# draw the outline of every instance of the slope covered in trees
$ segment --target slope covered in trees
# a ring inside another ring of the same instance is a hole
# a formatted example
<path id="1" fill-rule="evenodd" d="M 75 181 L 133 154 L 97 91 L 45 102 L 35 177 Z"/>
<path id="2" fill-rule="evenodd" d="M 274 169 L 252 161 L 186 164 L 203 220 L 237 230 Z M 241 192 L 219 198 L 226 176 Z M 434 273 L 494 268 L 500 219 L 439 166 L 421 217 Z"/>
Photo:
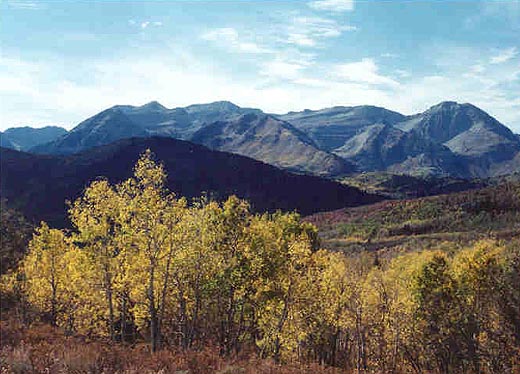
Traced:
<path id="1" fill-rule="evenodd" d="M 105 180 L 95 180 L 68 209 L 73 231 L 57 230 L 42 222 L 31 240 L 28 253 L 17 268 L 2 279 L 2 294 L 16 295 L 19 301 L 14 314 L 22 322 L 46 321 L 69 334 L 106 339 L 117 353 L 121 345 L 147 342 L 154 353 L 151 362 L 157 363 L 178 349 L 177 357 L 215 345 L 221 357 L 237 357 L 244 354 L 294 366 L 310 363 L 336 367 L 339 373 L 513 373 L 519 371 L 520 335 L 520 240 L 487 239 L 459 247 L 446 244 L 389 257 L 368 253 L 356 255 L 322 250 L 315 226 L 302 220 L 294 213 L 252 214 L 246 201 L 231 197 L 222 203 L 201 199 L 190 207 L 184 198 L 167 191 L 165 168 L 154 161 L 150 152 L 145 152 L 138 161 L 131 177 L 115 185 Z M 117 366 L 101 348 L 97 356 L 88 358 L 99 373 L 134 373 L 121 364 Z M 492 203 L 504 212 L 519 211 L 510 198 L 519 191 L 508 185 Z M 15 355 L 23 346 L 10 340 L 1 352 L 8 371 L 24 359 Z M 37 359 L 27 360 L 37 372 L 48 372 L 57 361 L 41 351 Z M 490 193 L 485 190 L 474 194 L 476 205 L 472 209 L 487 212 Z M 247 364 L 243 362 L 229 372 L 245 372 Z M 460 196 L 453 195 L 449 204 L 461 206 Z M 401 212 L 394 211 L 396 219 L 408 214 L 406 205 Z M 170 362 L 155 370 L 179 367 Z M 213 372 L 195 368 L 188 372 Z"/>
<path id="2" fill-rule="evenodd" d="M 0 183 L 0 194 L 14 207 L 18 209 L 30 219 L 35 221 L 44 220 L 51 224 L 63 226 L 66 222 L 66 200 L 75 200 L 88 183 L 99 176 L 106 176 L 113 184 L 122 181 L 132 175 L 132 166 L 144 150 L 150 147 L 165 164 L 168 174 L 167 184 L 171 190 L 188 198 L 198 197 L 205 192 L 218 200 L 224 200 L 231 195 L 236 195 L 249 201 L 254 211 L 296 210 L 302 214 L 306 214 L 379 201 L 381 198 L 332 181 L 320 178 L 293 174 L 243 156 L 210 150 L 202 146 L 169 138 L 136 138 L 121 140 L 110 145 L 96 148 L 83 153 L 67 156 L 52 156 L 34 155 L 1 148 L 0 166 L 3 174 Z"/>

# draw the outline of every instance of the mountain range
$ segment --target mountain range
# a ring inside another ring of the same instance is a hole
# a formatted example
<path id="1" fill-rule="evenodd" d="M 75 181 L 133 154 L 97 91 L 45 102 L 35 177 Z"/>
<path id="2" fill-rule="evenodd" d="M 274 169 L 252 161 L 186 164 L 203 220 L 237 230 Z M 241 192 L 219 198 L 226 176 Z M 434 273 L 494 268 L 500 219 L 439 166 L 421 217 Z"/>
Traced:
<path id="1" fill-rule="evenodd" d="M 5 132 L 0 132 L 0 146 L 23 151 L 27 151 L 38 145 L 50 142 L 67 133 L 66 129 L 56 126 L 48 126 L 40 128 L 34 128 L 26 126 L 24 127 L 16 127 L 7 129 Z"/>
<path id="2" fill-rule="evenodd" d="M 119 105 L 108 109 L 80 123 L 69 132 L 58 134 L 52 139 L 35 136 L 39 144 L 14 146 L 12 137 L 2 135 L 2 146 L 40 154 L 69 155 L 126 138 L 137 137 L 147 138 L 152 136 L 169 137 L 201 144 L 213 149 L 247 156 L 292 172 L 337 178 L 359 172 L 380 171 L 417 176 L 472 178 L 484 178 L 511 173 L 520 170 L 520 137 L 487 113 L 473 105 L 453 102 L 443 102 L 415 115 L 407 116 L 384 108 L 372 106 L 338 107 L 289 113 L 281 115 L 265 113 L 258 109 L 241 107 L 226 101 L 169 109 L 154 101 L 142 106 Z"/>

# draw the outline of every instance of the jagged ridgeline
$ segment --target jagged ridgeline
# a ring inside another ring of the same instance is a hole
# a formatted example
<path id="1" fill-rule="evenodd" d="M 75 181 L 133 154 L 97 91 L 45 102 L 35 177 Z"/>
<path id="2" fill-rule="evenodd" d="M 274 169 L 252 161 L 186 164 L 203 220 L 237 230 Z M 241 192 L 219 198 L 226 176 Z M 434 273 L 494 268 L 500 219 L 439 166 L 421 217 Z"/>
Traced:
<path id="1" fill-rule="evenodd" d="M 38 129 L 10 129 L 1 135 L 2 146 L 40 154 L 66 155 L 84 151 L 130 137 L 168 137 L 201 144 L 213 149 L 243 155 L 293 172 L 336 178 L 359 172 L 381 171 L 423 177 L 485 178 L 508 174 L 520 170 L 520 137 L 484 111 L 469 103 L 442 102 L 421 113 L 408 116 L 383 108 L 371 106 L 338 107 L 281 114 L 267 114 L 258 109 L 240 107 L 227 101 L 168 109 L 155 101 L 141 106 L 118 105 L 105 110 L 85 120 L 68 132 L 54 128 Z"/>

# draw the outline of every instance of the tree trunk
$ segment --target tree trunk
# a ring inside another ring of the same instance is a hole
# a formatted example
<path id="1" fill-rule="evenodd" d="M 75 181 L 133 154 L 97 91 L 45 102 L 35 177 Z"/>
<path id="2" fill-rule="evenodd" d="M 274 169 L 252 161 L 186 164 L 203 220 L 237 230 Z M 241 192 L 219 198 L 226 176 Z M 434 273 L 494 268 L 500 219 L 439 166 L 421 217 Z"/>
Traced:
<path id="1" fill-rule="evenodd" d="M 120 320 L 121 318 L 120 327 L 120 337 L 121 343 L 125 343 L 125 339 L 126 329 L 127 328 L 126 323 L 127 316 L 126 315 L 127 303 L 127 299 L 125 294 L 122 295 L 121 306 L 121 315 Z"/>
<path id="2" fill-rule="evenodd" d="M 108 306 L 109 310 L 109 328 L 110 338 L 113 342 L 115 339 L 114 312 L 113 299 L 113 295 L 110 275 L 107 267 L 105 267 L 105 292 Z"/>
<path id="3" fill-rule="evenodd" d="M 284 307 L 278 323 L 277 330 L 277 335 L 275 340 L 275 344 L 274 359 L 276 363 L 280 363 L 280 347 L 281 349 L 280 339 L 279 335 L 282 333 L 283 327 L 288 316 L 288 311 L 289 307 L 290 297 L 292 286 L 292 281 L 288 288 L 287 294 L 284 300 Z"/>
<path id="4" fill-rule="evenodd" d="M 152 352 L 156 352 L 160 347 L 160 327 L 157 310 L 155 303 L 155 291 L 154 287 L 155 279 L 155 271 L 153 263 L 150 268 L 149 278 L 148 293 L 148 306 L 150 317 L 150 332 L 151 346 Z"/>

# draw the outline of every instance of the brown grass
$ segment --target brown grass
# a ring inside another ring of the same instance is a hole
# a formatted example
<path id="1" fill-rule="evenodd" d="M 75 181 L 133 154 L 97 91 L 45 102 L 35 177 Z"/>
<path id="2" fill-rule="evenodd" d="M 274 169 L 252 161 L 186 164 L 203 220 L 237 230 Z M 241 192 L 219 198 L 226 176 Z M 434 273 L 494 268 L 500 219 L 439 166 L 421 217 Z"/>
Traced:
<path id="1" fill-rule="evenodd" d="M 243 355 L 239 357 L 226 358 L 220 357 L 216 348 L 208 347 L 198 351 L 181 351 L 174 349 L 166 349 L 152 354 L 146 344 L 142 343 L 132 346 L 125 346 L 98 340 L 90 340 L 81 336 L 71 337 L 58 330 L 45 325 L 38 325 L 26 329 L 14 322 L 0 321 L 0 374 L 211 374 L 270 374 L 274 373 L 287 374 L 338 374 L 347 372 L 337 369 L 324 367 L 316 364 L 306 365 L 295 363 L 277 364 L 270 360 L 260 359 L 253 355 Z"/>

